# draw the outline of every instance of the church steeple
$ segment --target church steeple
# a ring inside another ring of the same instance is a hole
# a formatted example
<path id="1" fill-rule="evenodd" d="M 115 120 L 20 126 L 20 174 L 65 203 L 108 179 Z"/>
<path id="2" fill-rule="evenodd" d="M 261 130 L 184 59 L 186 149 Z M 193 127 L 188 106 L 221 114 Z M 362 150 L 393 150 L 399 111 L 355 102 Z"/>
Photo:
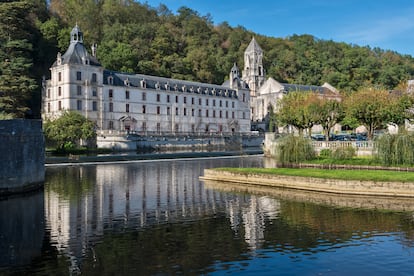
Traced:
<path id="1" fill-rule="evenodd" d="M 71 43 L 83 43 L 83 34 L 81 30 L 80 29 L 77 24 L 76 25 L 72 30 L 70 36 L 71 34 Z"/>
<path id="2" fill-rule="evenodd" d="M 230 88 L 236 89 L 237 88 L 238 88 L 240 82 L 240 78 L 239 69 L 236 64 L 235 62 L 233 66 L 231 69 L 229 78 L 230 82 Z"/>
<path id="3" fill-rule="evenodd" d="M 244 69 L 242 73 L 242 78 L 249 86 L 252 96 L 256 95 L 257 90 L 258 90 L 265 80 L 265 72 L 263 66 L 263 51 L 256 41 L 254 37 L 253 37 L 250 43 L 246 49 L 244 55 Z"/>

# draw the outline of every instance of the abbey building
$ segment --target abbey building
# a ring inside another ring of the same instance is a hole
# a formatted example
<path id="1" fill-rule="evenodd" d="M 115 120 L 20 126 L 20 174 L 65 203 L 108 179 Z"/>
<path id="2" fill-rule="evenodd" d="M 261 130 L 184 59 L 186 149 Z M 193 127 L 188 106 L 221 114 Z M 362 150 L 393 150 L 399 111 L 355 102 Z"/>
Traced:
<path id="1" fill-rule="evenodd" d="M 46 81 L 43 94 L 42 113 L 43 119 L 51 119 L 59 117 L 65 110 L 77 111 L 89 119 L 95 122 L 98 132 L 125 132 L 141 134 L 162 134 L 166 133 L 183 134 L 217 133 L 224 134 L 249 134 L 251 129 L 251 122 L 265 122 L 270 105 L 277 109 L 277 99 L 292 90 L 310 90 L 323 94 L 336 94 L 337 90 L 328 84 L 321 86 L 303 86 L 280 83 L 271 78 L 267 79 L 263 65 L 263 52 L 254 37 L 245 51 L 244 58 L 244 66 L 241 77 L 236 63 L 231 69 L 228 80 L 221 85 L 210 84 L 138 74 L 121 73 L 105 69 L 96 58 L 96 49 L 93 47 L 90 55 L 83 43 L 83 34 L 77 25 L 71 30 L 69 47 L 63 55 L 59 54 L 51 69 L 51 79 Z"/>

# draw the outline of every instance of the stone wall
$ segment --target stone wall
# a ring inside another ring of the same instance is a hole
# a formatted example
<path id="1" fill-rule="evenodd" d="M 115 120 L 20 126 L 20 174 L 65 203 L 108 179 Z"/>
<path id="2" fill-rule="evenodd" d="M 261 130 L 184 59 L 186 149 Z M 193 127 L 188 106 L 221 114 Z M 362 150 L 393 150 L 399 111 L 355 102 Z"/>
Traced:
<path id="1" fill-rule="evenodd" d="M 323 192 L 340 194 L 374 196 L 381 196 L 414 197 L 414 183 L 410 182 L 386 182 L 364 181 L 357 181 L 333 179 L 325 179 L 309 177 L 287 176 L 267 174 L 247 174 L 230 172 L 218 170 L 206 169 L 204 172 L 204 176 L 200 179 L 243 184 L 282 188 L 295 189 L 304 191 Z"/>
<path id="2" fill-rule="evenodd" d="M 35 189 L 42 186 L 44 181 L 45 171 L 44 163 L 45 159 L 44 137 L 42 130 L 42 124 L 40 120 L 29 120 L 18 119 L 14 120 L 0 120 L 0 152 L 2 156 L 0 160 L 0 195 L 27 191 Z"/>

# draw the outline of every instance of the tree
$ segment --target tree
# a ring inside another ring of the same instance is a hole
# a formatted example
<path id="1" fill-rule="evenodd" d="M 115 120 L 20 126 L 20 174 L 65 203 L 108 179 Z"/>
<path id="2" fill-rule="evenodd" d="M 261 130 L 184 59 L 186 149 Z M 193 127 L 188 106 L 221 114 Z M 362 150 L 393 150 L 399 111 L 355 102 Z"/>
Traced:
<path id="1" fill-rule="evenodd" d="M 406 120 L 411 120 L 414 118 L 413 107 L 414 103 L 414 99 L 413 95 L 407 92 L 397 91 L 392 91 L 389 97 L 390 98 L 388 114 L 389 116 L 387 120 L 390 123 L 392 123 L 398 126 L 398 130 L 401 134 L 405 129 L 405 124 Z M 408 90 L 403 90 L 406 91 Z"/>
<path id="2" fill-rule="evenodd" d="M 313 92 L 296 91 L 294 92 L 290 92 L 282 98 L 279 102 L 279 107 L 277 113 L 277 117 L 281 125 L 289 125 L 293 126 L 298 129 L 299 134 L 302 135 L 304 129 L 309 129 L 309 135 L 311 135 L 311 128 L 320 121 L 320 100 L 317 94 Z"/>
<path id="3" fill-rule="evenodd" d="M 370 88 L 364 88 L 347 96 L 344 103 L 346 112 L 349 116 L 355 118 L 359 123 L 361 125 L 365 126 L 368 132 L 367 138 L 372 141 L 374 131 L 383 127 L 389 122 L 390 116 L 389 112 L 391 107 L 390 95 L 388 91 L 380 89 Z"/>
<path id="4" fill-rule="evenodd" d="M 20 118 L 25 116 L 29 110 L 28 103 L 31 98 L 36 86 L 35 80 L 30 76 L 30 71 L 33 66 L 32 45 L 30 41 L 30 34 L 28 30 L 30 23 L 28 17 L 32 7 L 27 1 L 12 1 L 0 4 L 0 113 L 9 117 Z"/>
<path id="5" fill-rule="evenodd" d="M 87 119 L 79 113 L 74 111 L 65 112 L 65 113 L 57 119 L 50 121 L 46 121 L 44 125 L 44 129 L 45 137 L 47 141 L 55 143 L 58 149 L 63 150 L 74 147 L 75 145 L 79 145 L 81 139 L 84 140 L 92 139 L 96 137 L 95 126 L 93 122 Z"/>
<path id="6" fill-rule="evenodd" d="M 330 136 L 330 132 L 332 128 L 344 118 L 345 114 L 343 110 L 343 106 L 342 103 L 336 100 L 326 99 L 322 99 L 320 107 L 321 117 L 321 121 L 320 119 L 319 123 L 323 128 L 325 136 L 325 138 L 328 142 Z"/>

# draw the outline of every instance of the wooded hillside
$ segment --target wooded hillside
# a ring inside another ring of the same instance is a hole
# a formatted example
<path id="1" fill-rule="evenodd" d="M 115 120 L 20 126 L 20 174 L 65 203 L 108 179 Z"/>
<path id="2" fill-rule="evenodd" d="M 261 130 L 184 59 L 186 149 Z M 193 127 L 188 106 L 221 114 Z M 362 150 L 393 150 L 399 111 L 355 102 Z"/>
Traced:
<path id="1" fill-rule="evenodd" d="M 29 27 L 25 29 L 26 40 L 32 47 L 25 52 L 31 67 L 29 77 L 37 81 L 38 85 L 33 91 L 30 103 L 34 117 L 39 117 L 41 77 L 49 75 L 48 69 L 55 59 L 58 51 L 64 53 L 69 43 L 69 32 L 77 23 L 84 33 L 85 44 L 89 46 L 93 43 L 98 43 L 97 56 L 105 68 L 125 72 L 138 73 L 220 84 L 226 79 L 234 62 L 243 67 L 243 54 L 253 35 L 264 51 L 264 64 L 268 76 L 282 82 L 315 85 L 320 85 L 327 82 L 342 91 L 353 91 L 363 86 L 374 86 L 393 89 L 414 75 L 414 60 L 412 56 L 399 54 L 391 51 L 318 39 L 310 35 L 294 35 L 284 38 L 265 37 L 247 30 L 241 26 L 234 27 L 225 22 L 215 24 L 211 15 L 201 15 L 196 11 L 182 6 L 175 14 L 165 6 L 153 7 L 132 0 L 36 0 L 4 1 L 0 4 L 0 17 L 8 16 L 0 19 L 0 31 L 11 22 L 19 22 L 20 19 L 6 13 L 10 6 L 27 2 L 25 23 Z M 0 45 L 12 37 L 0 33 Z M 3 60 L 0 61 L 0 71 L 2 75 L 6 72 Z M 4 56 L 7 49 L 0 47 L 0 57 Z M 4 91 L 4 83 L 0 80 L 0 91 Z"/>

